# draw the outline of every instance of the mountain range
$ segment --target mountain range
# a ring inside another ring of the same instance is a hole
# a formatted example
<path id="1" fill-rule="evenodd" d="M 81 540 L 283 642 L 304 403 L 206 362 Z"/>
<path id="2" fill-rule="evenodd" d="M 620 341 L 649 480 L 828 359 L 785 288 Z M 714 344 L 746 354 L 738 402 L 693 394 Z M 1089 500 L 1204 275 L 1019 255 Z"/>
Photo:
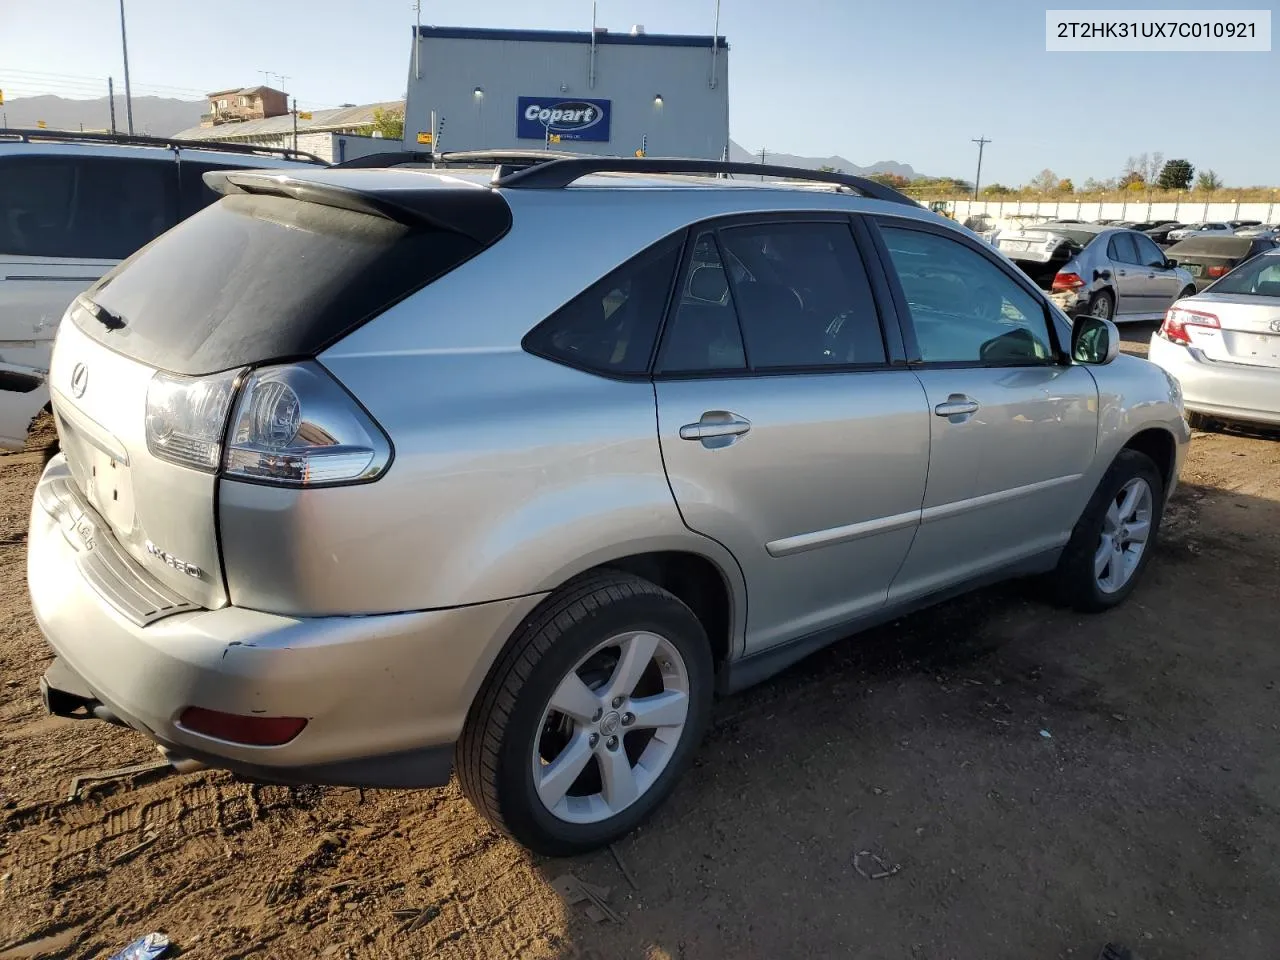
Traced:
<path id="1" fill-rule="evenodd" d="M 108 98 L 74 99 L 47 95 L 10 100 L 0 107 L 2 125 L 17 128 L 36 128 L 38 121 L 44 121 L 50 129 L 73 130 L 108 130 L 111 124 L 111 112 Z M 201 115 L 206 109 L 206 102 L 146 96 L 133 97 L 134 129 L 139 135 L 168 136 L 199 124 Z M 784 153 L 766 152 L 765 158 L 768 163 L 812 169 L 828 166 L 845 173 L 860 175 L 890 172 L 913 180 L 917 175 L 910 165 L 894 161 L 881 161 L 862 167 L 841 156 L 807 157 Z M 760 153 L 751 151 L 730 140 L 730 160 L 759 163 Z M 124 97 L 118 94 L 115 98 L 115 124 L 118 131 L 127 131 Z"/>
<path id="2" fill-rule="evenodd" d="M 37 121 L 44 121 L 50 129 L 73 130 L 109 130 L 111 123 L 110 101 L 106 96 L 96 99 L 70 99 L 49 95 L 8 100 L 2 108 L 4 125 L 16 128 L 37 128 Z M 134 132 L 141 135 L 167 136 L 199 124 L 201 115 L 208 108 L 205 102 L 146 96 L 132 97 Z M 117 93 L 115 99 L 115 127 L 123 133 L 128 130 L 124 96 Z"/>
<path id="3" fill-rule="evenodd" d="M 914 180 L 918 175 L 909 164 L 892 161 L 878 161 L 866 167 L 862 167 L 839 155 L 824 157 L 810 157 L 765 151 L 765 159 L 767 163 L 815 170 L 824 166 L 833 167 L 839 172 L 854 175 L 868 175 L 880 173 L 890 173 Z M 749 162 L 761 162 L 760 151 L 750 152 L 732 139 L 730 143 L 729 159 L 734 161 Z"/>

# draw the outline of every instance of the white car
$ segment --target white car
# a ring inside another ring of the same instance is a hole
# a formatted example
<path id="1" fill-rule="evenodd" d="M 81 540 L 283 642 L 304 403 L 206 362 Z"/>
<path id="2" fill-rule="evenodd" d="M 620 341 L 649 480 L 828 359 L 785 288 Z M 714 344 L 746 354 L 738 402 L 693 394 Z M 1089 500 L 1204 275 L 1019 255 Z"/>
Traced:
<path id="1" fill-rule="evenodd" d="M 1189 422 L 1202 427 L 1206 419 L 1217 418 L 1280 426 L 1280 249 L 1251 258 L 1197 295 L 1179 300 L 1171 306 L 1162 325 L 1150 340 L 1149 359 L 1177 379 L 1181 387 Z"/>
<path id="2" fill-rule="evenodd" d="M 1252 238 L 1261 238 L 1280 239 L 1280 223 L 1275 223 L 1271 224 L 1260 224 L 1241 227 L 1235 231 L 1235 235 L 1239 237 Z"/>
<path id="3" fill-rule="evenodd" d="M 247 168 L 314 166 L 322 161 L 294 152 L 237 144 L 175 142 L 145 137 L 8 130 L 0 131 L 0 449 L 23 449 L 33 419 L 50 403 L 46 381 L 52 343 L 60 319 L 74 298 L 122 260 L 217 197 L 201 180 L 206 171 Z"/>
<path id="4" fill-rule="evenodd" d="M 1175 242 L 1193 237 L 1204 236 L 1229 236 L 1234 234 L 1233 228 L 1225 222 L 1203 222 L 1190 224 L 1186 226 L 1169 232 L 1167 239 L 1171 242 Z"/>

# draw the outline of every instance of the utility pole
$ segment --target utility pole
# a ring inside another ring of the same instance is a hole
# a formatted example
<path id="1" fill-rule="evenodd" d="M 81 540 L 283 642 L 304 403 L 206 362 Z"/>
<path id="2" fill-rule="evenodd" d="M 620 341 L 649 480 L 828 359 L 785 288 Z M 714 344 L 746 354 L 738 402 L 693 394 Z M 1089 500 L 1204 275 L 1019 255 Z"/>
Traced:
<path id="1" fill-rule="evenodd" d="M 978 200 L 983 152 L 985 145 L 992 142 L 984 137 L 970 140 L 979 145 L 979 150 L 977 172 L 975 178 L 973 198 L 975 202 Z"/>
<path id="2" fill-rule="evenodd" d="M 292 99 L 293 145 L 293 150 L 296 152 L 298 148 L 298 115 L 296 97 Z"/>
<path id="3" fill-rule="evenodd" d="M 763 166 L 766 162 L 766 148 L 762 147 L 760 151 L 760 162 Z M 765 178 L 761 174 L 760 180 L 763 182 Z"/>
<path id="4" fill-rule="evenodd" d="M 108 93 L 110 120 L 110 128 L 112 135 L 117 133 L 114 98 L 113 79 L 109 76 L 107 80 L 108 86 Z"/>
<path id="5" fill-rule="evenodd" d="M 121 27 L 121 35 L 124 71 L 126 108 L 128 131 L 130 135 L 134 135 L 134 127 L 132 111 L 130 79 L 128 60 L 125 20 L 124 0 L 119 0 Z"/>
<path id="6" fill-rule="evenodd" d="M 421 0 L 415 0 L 416 23 L 415 24 L 415 47 L 414 52 L 415 74 L 415 78 L 420 80 L 421 76 L 420 69 L 420 41 L 421 19 Z"/>

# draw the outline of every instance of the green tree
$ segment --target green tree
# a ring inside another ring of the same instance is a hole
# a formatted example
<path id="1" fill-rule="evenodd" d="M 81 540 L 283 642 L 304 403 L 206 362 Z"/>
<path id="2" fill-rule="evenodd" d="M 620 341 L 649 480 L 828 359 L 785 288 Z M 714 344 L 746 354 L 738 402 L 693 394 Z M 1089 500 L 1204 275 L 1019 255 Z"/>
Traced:
<path id="1" fill-rule="evenodd" d="M 1212 170 L 1204 170 L 1199 175 L 1196 181 L 1196 189 L 1207 191 L 1214 191 L 1222 188 L 1223 184 L 1222 179 Z"/>
<path id="2" fill-rule="evenodd" d="M 1195 167 L 1186 159 L 1173 159 L 1166 162 L 1158 175 L 1157 184 L 1161 189 L 1170 190 L 1185 190 L 1191 186 Z"/>
<path id="3" fill-rule="evenodd" d="M 903 176 L 889 172 L 871 174 L 868 178 L 874 181 L 900 190 L 910 185 L 911 181 L 907 178 Z"/>
<path id="4" fill-rule="evenodd" d="M 983 196 L 988 196 L 995 197 L 1012 195 L 1017 191 L 1005 185 L 998 183 L 993 183 L 982 188 L 981 192 Z"/>
<path id="5" fill-rule="evenodd" d="M 1072 179 L 1065 178 L 1060 180 L 1056 186 L 1057 192 L 1067 194 L 1074 193 L 1075 189 Z"/>
<path id="6" fill-rule="evenodd" d="M 403 139 L 404 133 L 405 114 L 403 108 L 393 108 L 388 110 L 376 107 L 373 112 L 373 130 L 388 139 Z"/>
<path id="7" fill-rule="evenodd" d="M 1146 187 L 1145 177 L 1139 171 L 1131 169 L 1125 172 L 1117 184 L 1118 189 L 1127 190 L 1140 190 Z"/>
<path id="8" fill-rule="evenodd" d="M 844 173 L 841 169 L 837 167 L 829 165 L 822 165 L 818 168 L 819 172 L 832 173 Z"/>

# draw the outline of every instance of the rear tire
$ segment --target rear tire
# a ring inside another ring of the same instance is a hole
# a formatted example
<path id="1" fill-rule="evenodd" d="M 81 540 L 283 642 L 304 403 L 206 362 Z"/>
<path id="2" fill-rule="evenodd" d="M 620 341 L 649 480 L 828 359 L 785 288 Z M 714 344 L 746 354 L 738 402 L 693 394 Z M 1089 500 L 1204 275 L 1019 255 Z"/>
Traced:
<path id="1" fill-rule="evenodd" d="M 1179 295 L 1178 299 L 1180 300 L 1186 298 L 1195 296 L 1197 292 L 1196 288 L 1193 285 L 1184 289 Z"/>
<path id="2" fill-rule="evenodd" d="M 1088 313 L 1092 316 L 1109 320 L 1114 319 L 1115 305 L 1115 299 L 1113 294 L 1105 289 L 1094 294 L 1089 301 Z"/>
<path id="3" fill-rule="evenodd" d="M 1215 422 L 1210 418 L 1203 414 L 1195 412 L 1187 411 L 1185 417 L 1189 426 L 1194 429 L 1207 432 L 1212 430 Z"/>
<path id="4" fill-rule="evenodd" d="M 1108 469 L 1078 521 L 1052 578 L 1058 600 L 1065 605 L 1086 612 L 1099 612 L 1116 606 L 1125 600 L 1136 586 L 1151 556 L 1162 517 L 1164 504 L 1164 483 L 1154 462 L 1143 453 L 1127 449 L 1121 451 Z M 1132 509 L 1126 502 L 1131 494 L 1134 498 Z"/>
<path id="5" fill-rule="evenodd" d="M 712 700 L 713 668 L 709 643 L 700 622 L 682 601 L 649 581 L 620 572 L 604 571 L 572 581 L 547 599 L 521 627 L 477 695 L 456 749 L 455 762 L 463 794 L 494 827 L 536 852 L 556 856 L 574 855 L 603 846 L 635 829 L 666 799 L 692 758 L 709 721 Z M 676 716 L 656 714 L 658 704 L 675 704 Z M 551 774 L 556 764 L 571 772 L 558 779 Z M 640 679 L 629 688 L 624 675 L 631 673 Z"/>

